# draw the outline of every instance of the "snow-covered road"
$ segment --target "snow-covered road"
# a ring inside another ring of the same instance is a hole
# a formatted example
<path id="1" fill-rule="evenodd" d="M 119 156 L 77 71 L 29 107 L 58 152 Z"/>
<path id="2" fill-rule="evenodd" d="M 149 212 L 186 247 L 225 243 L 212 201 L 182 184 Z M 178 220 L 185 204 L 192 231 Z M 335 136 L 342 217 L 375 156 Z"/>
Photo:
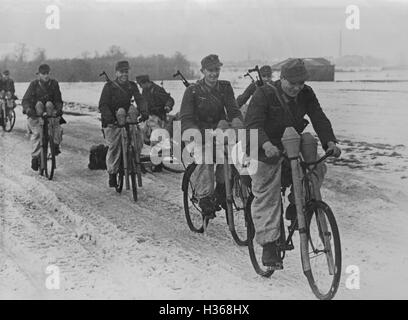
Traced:
<path id="1" fill-rule="evenodd" d="M 67 121 L 61 155 L 57 159 L 57 168 L 54 180 L 49 181 L 30 170 L 30 142 L 26 135 L 24 118 L 17 107 L 18 120 L 12 134 L 0 132 L 0 298 L 47 299 L 101 298 L 150 299 L 314 299 L 313 295 L 302 272 L 297 242 L 296 250 L 289 252 L 284 262 L 285 270 L 276 273 L 268 280 L 256 275 L 250 263 L 247 248 L 234 245 L 222 213 L 212 222 L 207 236 L 191 233 L 185 221 L 182 202 L 181 182 L 182 175 L 165 172 L 144 175 L 138 203 L 133 203 L 130 192 L 119 195 L 107 187 L 107 174 L 103 171 L 91 171 L 87 168 L 89 147 L 103 142 L 98 121 L 94 116 L 66 116 Z M 388 172 L 372 172 L 329 164 L 329 171 L 323 187 L 323 197 L 332 207 L 339 224 L 343 253 L 343 269 L 341 283 L 336 299 L 407 298 L 408 271 L 408 180 Z M 346 288 L 348 267 L 354 265 L 360 269 L 360 290 L 353 290 Z M 60 289 L 54 290 L 47 289 L 47 269 L 50 265 L 59 267 Z"/>

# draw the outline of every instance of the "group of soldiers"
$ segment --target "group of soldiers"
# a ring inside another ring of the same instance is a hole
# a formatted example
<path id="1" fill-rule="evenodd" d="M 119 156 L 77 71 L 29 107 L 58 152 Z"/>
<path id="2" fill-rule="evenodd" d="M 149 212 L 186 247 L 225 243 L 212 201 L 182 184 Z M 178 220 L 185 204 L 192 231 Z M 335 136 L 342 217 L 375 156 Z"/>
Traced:
<path id="1" fill-rule="evenodd" d="M 249 148 L 256 148 L 258 157 L 250 161 L 257 161 L 257 171 L 251 175 L 251 186 L 254 197 L 251 208 L 255 229 L 255 240 L 263 247 L 262 260 L 263 264 L 275 270 L 283 269 L 282 261 L 277 249 L 277 241 L 280 235 L 282 171 L 284 161 L 282 156 L 283 148 L 281 140 L 286 127 L 293 127 L 301 134 L 305 127 L 305 115 L 309 117 L 324 149 L 336 157 L 340 156 L 341 150 L 336 144 L 336 139 L 330 122 L 321 107 L 311 87 L 305 84 L 309 75 L 302 59 L 291 59 L 282 66 L 280 79 L 272 82 L 272 71 L 270 66 L 263 66 L 260 70 L 263 81 L 261 86 L 256 82 L 250 84 L 242 94 L 235 99 L 232 86 L 229 81 L 218 80 L 222 65 L 217 55 L 209 55 L 201 60 L 201 70 L 203 78 L 187 88 L 183 97 L 180 112 L 182 132 L 194 128 L 202 131 L 206 129 L 225 128 L 225 120 L 229 121 L 232 128 L 244 127 L 247 131 L 256 130 L 258 137 L 258 146 L 247 145 L 247 154 L 250 155 Z M 225 208 L 225 187 L 221 165 L 205 164 L 198 164 L 191 177 L 203 215 L 213 218 L 220 206 Z M 292 223 L 296 218 L 296 207 L 294 203 L 293 191 L 288 197 L 290 202 L 285 215 Z M 321 164 L 317 169 L 317 177 L 313 181 L 316 190 L 319 190 L 326 171 L 325 165 Z M 239 108 L 247 102 L 251 97 L 244 120 Z M 317 143 L 309 147 L 317 148 Z"/>
<path id="2" fill-rule="evenodd" d="M 260 70 L 262 85 L 257 82 L 252 82 L 236 100 L 230 81 L 219 80 L 222 64 L 217 55 L 212 54 L 203 58 L 201 62 L 202 79 L 188 86 L 184 92 L 179 115 L 182 132 L 189 129 L 196 129 L 202 132 L 206 129 L 226 128 L 225 123 L 231 128 L 256 129 L 258 134 L 257 159 L 257 171 L 251 175 L 251 185 L 254 198 L 252 205 L 252 214 L 256 232 L 255 239 L 263 248 L 262 260 L 263 264 L 277 270 L 282 268 L 282 262 L 277 250 L 276 242 L 280 235 L 281 181 L 283 159 L 281 155 L 283 150 L 281 139 L 285 128 L 292 126 L 301 134 L 304 128 L 305 114 L 309 117 L 325 151 L 332 151 L 337 158 L 341 153 L 330 122 L 321 107 L 311 87 L 305 84 L 308 74 L 302 59 L 291 59 L 282 67 L 279 81 L 272 81 L 272 71 L 270 66 L 263 66 Z M 106 83 L 103 88 L 99 102 L 99 107 L 104 135 L 109 147 L 106 160 L 110 188 L 116 186 L 116 176 L 119 169 L 121 149 L 121 131 L 118 125 L 118 114 L 136 114 L 144 123 L 143 129 L 147 144 L 152 130 L 165 127 L 167 114 L 171 111 L 174 105 L 174 99 L 161 87 L 150 80 L 148 75 L 138 75 L 135 82 L 129 79 L 129 61 L 118 61 L 115 66 L 115 79 Z M 63 105 L 59 86 L 57 81 L 49 77 L 50 67 L 44 63 L 38 70 L 38 79 L 31 82 L 22 100 L 23 112 L 28 118 L 28 127 L 32 135 L 32 170 L 38 170 L 39 142 L 39 119 L 44 112 L 55 115 L 55 143 L 58 153 L 62 137 L 60 123 Z M 207 164 L 198 164 L 191 177 L 203 215 L 214 219 L 216 211 L 225 206 L 225 183 L 221 165 Z M 288 195 L 290 203 L 286 211 L 286 218 L 292 220 L 296 218 L 296 209 L 292 196 Z M 323 163 L 319 168 L 316 183 L 319 189 L 326 170 Z M 246 104 L 250 100 L 244 119 L 240 107 Z M 137 84 L 143 89 L 141 94 Z"/>

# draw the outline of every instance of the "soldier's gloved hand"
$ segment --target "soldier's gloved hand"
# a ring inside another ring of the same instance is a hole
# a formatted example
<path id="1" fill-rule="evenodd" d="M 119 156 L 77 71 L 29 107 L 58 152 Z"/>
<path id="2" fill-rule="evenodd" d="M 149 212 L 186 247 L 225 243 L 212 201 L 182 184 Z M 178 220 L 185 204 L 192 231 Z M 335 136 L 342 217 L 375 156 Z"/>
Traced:
<path id="1" fill-rule="evenodd" d="M 339 157 L 341 154 L 341 150 L 333 141 L 329 141 L 327 144 L 328 148 L 326 149 L 326 153 L 331 152 L 333 152 L 333 157 Z"/>
<path id="2" fill-rule="evenodd" d="M 217 126 L 217 128 L 224 130 L 226 130 L 230 128 L 230 126 L 226 120 L 220 120 Z"/>
<path id="3" fill-rule="evenodd" d="M 166 113 L 169 113 L 171 110 L 171 108 L 167 106 L 165 106 L 164 109 Z"/>
<path id="4" fill-rule="evenodd" d="M 237 129 L 241 129 L 246 127 L 244 125 L 240 118 L 234 118 L 231 123 L 232 127 L 232 128 Z"/>
<path id="5" fill-rule="evenodd" d="M 278 148 L 275 146 L 269 141 L 266 141 L 262 146 L 263 150 L 265 151 L 265 155 L 269 158 L 274 162 L 279 160 L 280 156 L 280 152 Z"/>

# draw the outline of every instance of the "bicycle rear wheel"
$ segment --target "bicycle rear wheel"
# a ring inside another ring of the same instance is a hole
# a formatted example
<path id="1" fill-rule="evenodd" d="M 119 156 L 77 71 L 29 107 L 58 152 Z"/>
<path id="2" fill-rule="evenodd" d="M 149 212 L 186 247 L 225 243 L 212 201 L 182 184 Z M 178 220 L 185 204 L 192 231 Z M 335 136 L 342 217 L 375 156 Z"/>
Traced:
<path id="1" fill-rule="evenodd" d="M 169 162 L 163 161 L 163 168 L 168 171 L 170 172 L 177 173 L 181 173 L 185 172 L 185 169 L 182 163 L 178 163 L 174 158 L 174 160 L 168 161 Z"/>
<path id="2" fill-rule="evenodd" d="M 199 233 L 204 233 L 204 221 L 202 216 L 202 212 L 199 206 L 198 201 L 195 195 L 195 191 L 193 186 L 190 180 L 192 174 L 197 164 L 190 164 L 187 168 L 183 176 L 182 186 L 184 210 L 187 222 L 188 225 L 191 231 Z M 208 220 L 205 222 L 208 223 Z"/>
<path id="3" fill-rule="evenodd" d="M 264 277 L 270 277 L 274 273 L 273 269 L 263 266 L 262 261 L 262 247 L 254 241 L 255 233 L 255 229 L 252 218 L 251 211 L 251 206 L 253 199 L 252 193 L 249 197 L 245 207 L 246 208 L 245 212 L 247 223 L 247 244 L 249 252 L 251 262 L 257 274 L 258 274 Z"/>
<path id="4" fill-rule="evenodd" d="M 235 242 L 240 246 L 245 246 L 248 244 L 247 223 L 245 215 L 245 206 L 249 196 L 249 189 L 242 182 L 240 177 L 238 173 L 234 170 L 231 187 L 232 185 L 232 215 L 228 215 L 226 211 L 226 217 L 229 228 L 232 236 Z M 229 216 L 231 216 L 231 221 L 229 221 Z"/>
<path id="5" fill-rule="evenodd" d="M 10 110 L 9 109 L 8 115 L 5 116 L 3 120 L 4 122 L 3 126 L 3 130 L 7 132 L 11 132 L 15 124 L 16 119 L 16 115 L 14 109 Z"/>
<path id="6" fill-rule="evenodd" d="M 337 291 L 339 285 L 341 274 L 341 250 L 340 237 L 336 221 L 333 213 L 330 207 L 322 201 L 313 200 L 308 202 L 306 209 L 306 217 L 308 240 L 308 258 L 310 262 L 311 270 L 305 273 L 311 288 L 316 297 L 322 300 L 328 300 L 333 298 Z"/>

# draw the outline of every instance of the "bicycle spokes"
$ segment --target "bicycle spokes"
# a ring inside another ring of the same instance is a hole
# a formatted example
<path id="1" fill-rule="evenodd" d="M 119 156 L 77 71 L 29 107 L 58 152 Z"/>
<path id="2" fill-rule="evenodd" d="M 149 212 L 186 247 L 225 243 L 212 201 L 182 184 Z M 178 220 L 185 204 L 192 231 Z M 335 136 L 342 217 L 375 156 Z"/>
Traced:
<path id="1" fill-rule="evenodd" d="M 321 201 L 317 201 L 307 212 L 308 251 L 311 270 L 308 279 L 312 289 L 316 296 L 321 299 L 331 299 L 337 290 L 339 282 L 341 270 L 341 254 L 339 234 L 335 220 L 330 208 Z"/>

